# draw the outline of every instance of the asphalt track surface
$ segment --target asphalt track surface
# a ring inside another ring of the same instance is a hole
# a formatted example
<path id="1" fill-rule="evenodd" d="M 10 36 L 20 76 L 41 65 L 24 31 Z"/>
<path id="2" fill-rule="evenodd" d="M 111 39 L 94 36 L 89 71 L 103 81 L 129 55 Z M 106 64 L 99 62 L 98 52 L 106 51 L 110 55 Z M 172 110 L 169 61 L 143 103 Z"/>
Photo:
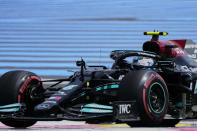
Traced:
<path id="1" fill-rule="evenodd" d="M 182 121 L 175 126 L 177 127 L 169 128 L 153 128 L 137 127 L 139 128 L 130 127 L 125 124 L 85 124 L 85 122 L 81 122 L 65 121 L 57 121 L 51 122 L 47 121 L 39 122 L 31 127 L 24 129 L 16 129 L 0 124 L 0 130 L 10 130 L 15 131 L 22 130 L 24 131 L 29 130 L 35 130 L 48 131 L 46 130 L 55 131 L 60 131 L 64 130 L 75 131 L 112 131 L 110 130 L 117 131 L 139 131 L 145 130 L 148 131 L 196 131 L 197 129 L 197 121 L 193 120 L 188 120 L 186 121 Z"/>

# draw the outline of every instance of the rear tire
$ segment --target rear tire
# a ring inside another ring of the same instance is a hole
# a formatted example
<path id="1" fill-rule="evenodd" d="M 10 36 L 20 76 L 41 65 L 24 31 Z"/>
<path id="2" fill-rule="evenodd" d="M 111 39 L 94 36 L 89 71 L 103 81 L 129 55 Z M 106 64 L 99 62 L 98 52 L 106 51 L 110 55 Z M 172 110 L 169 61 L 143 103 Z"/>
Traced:
<path id="1" fill-rule="evenodd" d="M 153 71 L 144 70 L 140 70 L 138 71 L 132 71 L 126 75 L 123 79 L 120 84 L 119 96 L 121 101 L 130 101 L 135 100 L 136 102 L 136 108 L 141 120 L 144 123 L 160 123 L 163 119 L 167 111 L 168 105 L 168 92 L 167 87 L 163 79 L 160 75 Z"/>
<path id="2" fill-rule="evenodd" d="M 25 104 L 26 109 L 23 112 L 25 116 L 31 116 L 32 112 L 33 112 L 34 106 L 42 102 L 44 99 L 42 96 L 44 89 L 41 82 L 40 83 L 40 79 L 38 76 L 31 72 L 23 71 L 12 71 L 5 73 L 0 79 L 0 106 L 12 104 L 17 103 Z M 14 127 L 17 128 L 25 128 L 33 125 L 37 122 L 33 120 L 18 120 L 12 119 L 14 120 L 3 120 L 2 123 L 8 126 Z"/>

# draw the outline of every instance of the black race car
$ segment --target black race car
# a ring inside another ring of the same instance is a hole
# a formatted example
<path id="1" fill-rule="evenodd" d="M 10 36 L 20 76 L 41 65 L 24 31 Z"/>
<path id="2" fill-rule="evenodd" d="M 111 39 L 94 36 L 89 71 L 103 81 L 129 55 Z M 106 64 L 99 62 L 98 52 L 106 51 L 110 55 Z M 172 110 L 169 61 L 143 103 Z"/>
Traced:
<path id="1" fill-rule="evenodd" d="M 114 61 L 113 66 L 109 69 L 104 66 L 89 66 L 88 68 L 83 60 L 75 62 L 80 67 L 80 71 L 75 72 L 72 76 L 64 79 L 42 80 L 35 74 L 27 71 L 11 71 L 6 73 L 0 77 L 0 121 L 6 125 L 13 127 L 28 127 L 34 124 L 38 121 L 57 121 L 62 120 L 85 121 L 88 123 L 102 123 L 107 122 L 126 123 L 131 126 L 175 126 L 181 119 L 195 119 L 197 116 L 197 86 L 196 82 L 197 78 L 197 63 L 184 52 L 184 47 L 190 41 L 186 40 L 176 40 L 158 41 L 159 35 L 167 35 L 167 32 L 145 32 L 144 35 L 152 35 L 152 39 L 143 44 L 143 51 L 119 50 L 112 51 L 110 56 Z M 47 87 L 43 87 L 43 83 L 54 83 Z"/>

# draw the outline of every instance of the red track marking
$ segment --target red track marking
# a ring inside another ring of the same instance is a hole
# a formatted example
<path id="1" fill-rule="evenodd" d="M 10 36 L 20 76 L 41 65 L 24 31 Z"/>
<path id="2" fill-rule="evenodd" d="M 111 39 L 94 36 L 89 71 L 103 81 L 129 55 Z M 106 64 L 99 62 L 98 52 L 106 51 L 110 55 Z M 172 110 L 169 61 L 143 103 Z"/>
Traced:
<path id="1" fill-rule="evenodd" d="M 98 128 L 103 126 L 100 125 L 36 125 L 34 126 L 29 127 L 31 128 Z"/>
<path id="2" fill-rule="evenodd" d="M 100 125 L 95 125 L 97 124 L 93 125 L 87 125 L 89 124 L 85 125 L 36 125 L 29 127 L 29 129 L 34 128 L 53 128 L 51 129 L 56 128 L 71 128 L 69 129 L 80 128 L 78 129 L 83 128 L 100 128 L 104 126 Z M 12 129 L 12 127 L 6 126 L 0 126 L 0 129 Z"/>
<path id="3" fill-rule="evenodd" d="M 181 131 L 197 131 L 197 128 L 177 128 Z"/>
<path id="4" fill-rule="evenodd" d="M 0 129 L 8 129 L 12 127 L 4 126 L 0 126 Z"/>

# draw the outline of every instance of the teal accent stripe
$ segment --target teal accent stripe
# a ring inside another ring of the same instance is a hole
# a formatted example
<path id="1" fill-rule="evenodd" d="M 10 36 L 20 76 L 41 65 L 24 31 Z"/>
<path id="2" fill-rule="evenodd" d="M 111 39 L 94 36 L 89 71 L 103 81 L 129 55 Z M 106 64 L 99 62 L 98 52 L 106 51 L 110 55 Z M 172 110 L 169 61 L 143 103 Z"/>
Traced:
<path id="1" fill-rule="evenodd" d="M 108 87 L 107 84 L 105 87 L 104 85 L 104 90 L 109 88 Z"/>
<path id="2" fill-rule="evenodd" d="M 101 89 L 103 88 L 99 87 L 95 89 L 97 90 L 95 91 L 98 91 L 103 90 Z"/>
<path id="3" fill-rule="evenodd" d="M 113 84 L 111 85 L 105 85 L 102 87 L 97 87 L 96 90 L 97 91 L 109 89 L 112 89 L 119 88 L 119 85 L 117 84 Z"/>
<path id="4" fill-rule="evenodd" d="M 88 104 L 83 107 L 88 108 L 98 108 L 107 109 L 111 109 L 112 111 L 113 107 L 111 106 L 103 105 L 92 103 L 94 104 Z"/>
<path id="5" fill-rule="evenodd" d="M 74 101 L 83 96 L 87 93 L 83 92 L 81 94 L 80 93 L 78 97 L 77 95 L 77 97 L 72 99 L 71 101 Z"/>
<path id="6" fill-rule="evenodd" d="M 23 106 L 19 103 L 13 103 L 15 104 L 3 105 L 5 106 L 0 106 L 0 109 L 5 108 L 18 107 L 20 107 Z"/>
<path id="7" fill-rule="evenodd" d="M 0 109 L 0 112 L 15 112 L 20 110 L 20 108 L 13 108 L 9 109 Z"/>
<path id="8" fill-rule="evenodd" d="M 196 79 L 195 89 L 194 90 L 194 94 L 197 94 L 197 81 Z"/>
<path id="9" fill-rule="evenodd" d="M 119 88 L 119 85 L 117 84 L 113 85 L 111 85 L 111 88 Z"/>
<path id="10" fill-rule="evenodd" d="M 110 110 L 96 109 L 88 108 L 84 108 L 80 110 L 81 112 L 92 113 L 112 113 L 114 111 Z"/>

